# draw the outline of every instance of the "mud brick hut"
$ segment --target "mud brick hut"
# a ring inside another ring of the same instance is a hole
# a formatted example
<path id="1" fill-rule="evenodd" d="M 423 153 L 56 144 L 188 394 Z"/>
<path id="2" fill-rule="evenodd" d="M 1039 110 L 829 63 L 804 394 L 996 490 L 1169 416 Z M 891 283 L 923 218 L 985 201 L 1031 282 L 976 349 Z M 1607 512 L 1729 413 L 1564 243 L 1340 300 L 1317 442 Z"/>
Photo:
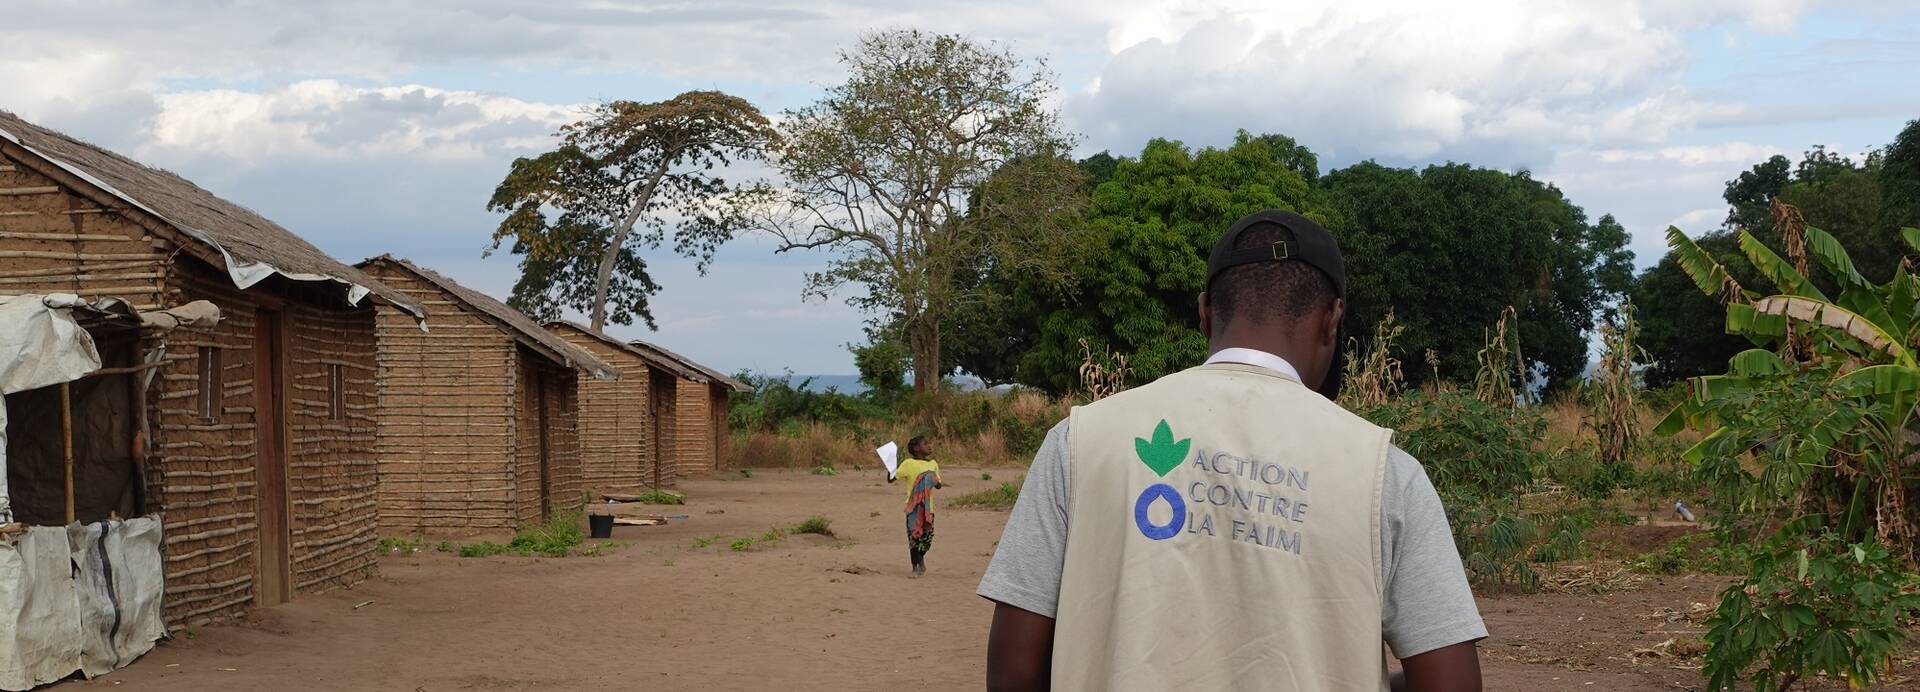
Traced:
<path id="1" fill-rule="evenodd" d="M 360 263 L 360 268 L 434 313 L 430 330 L 422 332 L 401 310 L 380 309 L 378 355 L 380 386 L 379 447 L 381 531 L 406 533 L 501 529 L 542 520 L 557 510 L 578 509 L 584 491 L 579 416 L 583 389 L 602 377 L 615 386 L 621 373 L 604 361 L 558 337 L 510 306 L 408 261 L 383 255 Z"/>
<path id="2" fill-rule="evenodd" d="M 653 352 L 642 349 L 573 322 L 557 321 L 545 325 L 552 334 L 594 354 L 620 371 L 619 380 L 582 381 L 579 415 L 580 434 L 585 468 L 584 489 L 593 493 L 624 493 L 672 484 L 678 477 L 676 459 L 676 382 L 701 377 L 697 371 Z"/>
<path id="3" fill-rule="evenodd" d="M 336 261 L 274 222 L 175 176 L 0 112 L 0 295 L 51 294 L 122 298 L 142 314 L 206 300 L 218 308 L 220 322 L 210 330 L 178 330 L 154 337 L 151 385 L 136 410 L 147 432 L 138 450 L 146 506 L 161 519 L 166 623 L 177 628 L 362 580 L 375 569 L 377 461 L 375 455 L 375 314 L 370 297 L 424 317 L 420 309 L 360 271 Z"/>
<path id="4" fill-rule="evenodd" d="M 666 349 L 643 341 L 633 340 L 627 344 L 654 359 L 677 363 L 682 374 L 673 378 L 674 391 L 672 437 L 671 447 L 676 479 L 721 470 L 727 458 L 729 397 L 732 393 L 750 391 L 746 384 Z"/>

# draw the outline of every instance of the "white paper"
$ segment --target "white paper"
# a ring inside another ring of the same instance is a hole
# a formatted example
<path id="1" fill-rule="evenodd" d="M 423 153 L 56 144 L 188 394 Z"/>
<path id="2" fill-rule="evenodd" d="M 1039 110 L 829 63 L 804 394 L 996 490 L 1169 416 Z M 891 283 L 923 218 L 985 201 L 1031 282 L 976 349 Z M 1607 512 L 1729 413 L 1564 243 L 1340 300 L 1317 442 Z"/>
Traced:
<path id="1" fill-rule="evenodd" d="M 898 447 L 894 442 L 890 442 L 875 450 L 888 472 L 890 478 L 895 477 L 898 466 Z"/>

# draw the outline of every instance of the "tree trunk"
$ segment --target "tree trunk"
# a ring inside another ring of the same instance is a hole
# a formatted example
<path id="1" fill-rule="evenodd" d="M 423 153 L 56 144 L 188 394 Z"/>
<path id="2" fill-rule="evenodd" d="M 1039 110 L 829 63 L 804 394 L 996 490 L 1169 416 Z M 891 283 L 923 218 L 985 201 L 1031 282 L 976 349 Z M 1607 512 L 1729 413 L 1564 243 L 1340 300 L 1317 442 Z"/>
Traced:
<path id="1" fill-rule="evenodd" d="M 942 380 L 941 349 L 938 321 L 923 316 L 922 320 L 909 321 L 909 340 L 913 355 L 914 384 L 916 392 L 927 392 L 936 389 Z"/>
<path id="2" fill-rule="evenodd" d="M 594 299 L 590 313 L 590 329 L 595 332 L 602 331 L 605 323 L 611 276 L 615 268 L 620 251 L 638 218 L 647 208 L 659 182 L 667 171 L 666 162 L 671 159 L 663 156 L 662 163 L 651 176 L 645 186 L 638 194 L 628 214 L 615 229 L 600 259 L 596 278 Z"/>

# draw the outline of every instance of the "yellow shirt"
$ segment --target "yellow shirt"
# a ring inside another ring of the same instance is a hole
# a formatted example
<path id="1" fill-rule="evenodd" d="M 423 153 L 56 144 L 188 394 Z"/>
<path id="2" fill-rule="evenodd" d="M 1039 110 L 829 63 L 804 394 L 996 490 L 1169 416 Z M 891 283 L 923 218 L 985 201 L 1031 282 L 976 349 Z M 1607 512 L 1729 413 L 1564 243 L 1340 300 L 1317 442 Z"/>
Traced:
<path id="1" fill-rule="evenodd" d="M 906 492 L 907 498 L 906 502 L 910 502 L 914 481 L 924 472 L 931 471 L 935 474 L 936 482 L 940 479 L 938 462 L 931 460 L 922 460 L 909 457 L 901 462 L 896 471 L 896 478 L 904 483 L 907 487 Z M 934 510 L 930 492 L 928 511 L 933 512 Z"/>

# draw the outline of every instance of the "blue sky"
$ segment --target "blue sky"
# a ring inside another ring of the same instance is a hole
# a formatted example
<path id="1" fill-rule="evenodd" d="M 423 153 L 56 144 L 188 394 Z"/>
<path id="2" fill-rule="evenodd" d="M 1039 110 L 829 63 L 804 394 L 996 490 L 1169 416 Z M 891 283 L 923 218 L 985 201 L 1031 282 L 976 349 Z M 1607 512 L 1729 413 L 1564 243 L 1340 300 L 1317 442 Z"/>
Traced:
<path id="1" fill-rule="evenodd" d="M 715 0 L 708 2 L 428 0 L 417 2 L 73 2 L 14 0 L 0 35 L 0 107 L 174 171 L 284 224 L 345 261 L 391 251 L 503 297 L 517 274 L 511 256 L 480 257 L 497 219 L 483 202 L 512 159 L 547 146 L 552 130 L 588 104 L 607 99 L 658 100 L 689 89 L 719 89 L 747 98 L 770 112 L 804 105 L 841 77 L 833 55 L 865 29 L 913 27 L 1005 42 L 1024 55 L 1044 58 L 1059 77 L 1062 120 L 1083 136 L 1081 151 L 1137 152 L 1149 136 L 1171 137 L 1198 146 L 1223 144 L 1239 129 L 1292 135 L 1321 154 L 1326 169 L 1370 158 L 1405 166 L 1452 160 L 1531 172 L 1560 186 L 1592 216 L 1611 212 L 1628 225 L 1641 265 L 1657 260 L 1667 224 L 1701 232 L 1719 224 L 1721 183 L 1774 152 L 1795 156 L 1812 144 L 1855 154 L 1885 143 L 1920 108 L 1920 9 L 1909 3 L 1760 0 L 1415 2 L 1411 0 L 1182 2 L 1063 0 L 970 3 L 965 13 L 927 0 Z M 746 237 L 724 248 L 707 276 L 663 250 L 648 254 L 663 291 L 653 304 L 661 329 L 615 328 L 614 333 L 654 340 L 722 369 L 848 374 L 863 316 L 837 301 L 802 303 L 802 274 L 826 264 L 821 254 L 775 255 L 766 239 Z"/>

